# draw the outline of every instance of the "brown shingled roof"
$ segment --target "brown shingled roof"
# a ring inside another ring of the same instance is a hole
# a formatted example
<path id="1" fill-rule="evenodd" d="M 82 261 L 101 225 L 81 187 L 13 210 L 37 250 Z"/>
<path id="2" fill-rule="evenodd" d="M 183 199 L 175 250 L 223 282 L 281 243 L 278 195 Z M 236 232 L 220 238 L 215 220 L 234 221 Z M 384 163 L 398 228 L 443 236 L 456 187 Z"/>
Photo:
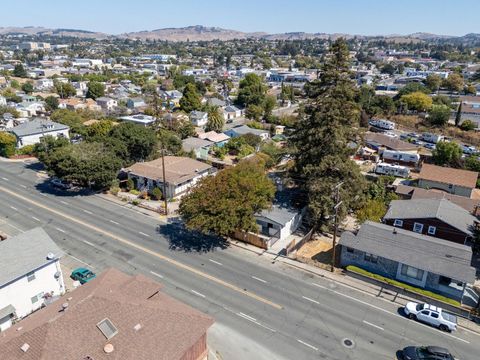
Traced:
<path id="1" fill-rule="evenodd" d="M 2 360 L 42 360 L 85 359 L 89 357 L 96 360 L 107 359 L 137 360 L 158 359 L 170 360 L 184 359 L 191 350 L 204 351 L 204 346 L 198 347 L 205 339 L 207 329 L 213 324 L 213 319 L 186 305 L 160 292 L 161 285 L 141 275 L 129 276 L 115 269 L 109 269 L 95 279 L 28 317 L 1 334 L 0 339 L 0 352 Z M 118 333 L 108 340 L 96 326 L 107 317 L 117 329 Z M 114 349 L 112 353 L 106 354 L 103 347 L 107 344 L 112 344 Z M 68 310 L 62 311 L 62 303 L 68 303 Z M 20 348 L 27 343 L 30 348 L 25 352 Z"/>
<path id="2" fill-rule="evenodd" d="M 365 140 L 368 142 L 374 142 L 389 149 L 397 151 L 415 151 L 419 148 L 415 145 L 381 133 L 367 133 L 365 136 Z"/>
<path id="3" fill-rule="evenodd" d="M 451 184 L 464 187 L 471 188 L 475 188 L 478 176 L 478 172 L 451 168 L 439 166 L 428 164 L 423 164 L 419 175 L 419 179 L 434 181 L 447 184 Z"/>
<path id="4" fill-rule="evenodd" d="M 167 183 L 175 184 L 179 184 L 193 178 L 198 175 L 198 172 L 202 172 L 213 167 L 207 164 L 187 157 L 165 156 L 165 174 Z M 136 163 L 125 169 L 125 171 L 144 177 L 151 179 L 163 179 L 162 168 L 162 160 L 160 158 L 152 161 L 140 163 Z"/>

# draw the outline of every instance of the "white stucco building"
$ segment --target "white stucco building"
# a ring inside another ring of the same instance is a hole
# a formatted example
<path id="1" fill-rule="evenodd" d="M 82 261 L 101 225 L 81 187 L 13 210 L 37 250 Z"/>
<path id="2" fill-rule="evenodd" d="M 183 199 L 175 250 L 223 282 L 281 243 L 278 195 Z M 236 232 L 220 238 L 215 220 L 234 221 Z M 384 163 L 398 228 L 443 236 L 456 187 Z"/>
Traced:
<path id="1" fill-rule="evenodd" d="M 2 271 L 0 273 L 0 332 L 10 327 L 12 323 L 26 316 L 65 293 L 65 287 L 59 261 L 63 253 L 62 251 L 42 228 L 34 228 L 15 237 L 9 238 L 0 242 L 0 262 Z"/>
<path id="2" fill-rule="evenodd" d="M 21 148 L 28 145 L 33 145 L 39 143 L 44 136 L 52 136 L 56 138 L 63 137 L 69 139 L 69 127 L 65 125 L 41 118 L 36 118 L 32 120 L 21 124 L 11 129 L 10 132 L 14 134 L 17 138 L 17 148 Z"/>

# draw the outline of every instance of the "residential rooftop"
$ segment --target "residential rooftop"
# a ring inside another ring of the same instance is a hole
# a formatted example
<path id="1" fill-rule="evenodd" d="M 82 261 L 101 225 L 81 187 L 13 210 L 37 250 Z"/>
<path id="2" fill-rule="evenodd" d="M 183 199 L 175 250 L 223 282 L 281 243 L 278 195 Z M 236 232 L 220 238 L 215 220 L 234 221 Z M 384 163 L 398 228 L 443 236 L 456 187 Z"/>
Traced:
<path id="1" fill-rule="evenodd" d="M 468 188 L 475 188 L 478 176 L 478 172 L 475 172 L 461 169 L 457 169 L 446 167 L 438 166 L 430 164 L 423 164 L 419 175 L 419 179 L 421 179 L 460 186 Z"/>

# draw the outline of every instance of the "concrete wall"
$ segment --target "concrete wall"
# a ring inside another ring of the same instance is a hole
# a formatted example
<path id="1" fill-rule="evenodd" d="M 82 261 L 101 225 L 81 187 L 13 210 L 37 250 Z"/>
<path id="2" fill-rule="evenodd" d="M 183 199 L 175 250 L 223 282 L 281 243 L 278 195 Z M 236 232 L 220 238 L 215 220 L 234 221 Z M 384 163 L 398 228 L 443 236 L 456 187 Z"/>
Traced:
<path id="1" fill-rule="evenodd" d="M 464 187 L 451 184 L 446 184 L 438 182 L 423 179 L 419 179 L 418 186 L 425 189 L 439 189 L 453 194 L 470 198 L 471 197 L 472 189 Z"/>
<path id="2" fill-rule="evenodd" d="M 44 299 L 40 297 L 34 302 L 32 302 L 32 297 L 42 294 L 53 292 L 54 296 L 64 295 L 65 289 L 64 283 L 59 261 L 55 260 L 45 266 L 34 271 L 35 279 L 29 281 L 26 275 L 7 284 L 0 288 L 0 309 L 10 305 L 14 306 L 16 310 L 16 316 L 20 318 L 25 316 L 38 309 L 44 304 Z M 60 271 L 60 277 L 56 280 L 55 274 Z"/>

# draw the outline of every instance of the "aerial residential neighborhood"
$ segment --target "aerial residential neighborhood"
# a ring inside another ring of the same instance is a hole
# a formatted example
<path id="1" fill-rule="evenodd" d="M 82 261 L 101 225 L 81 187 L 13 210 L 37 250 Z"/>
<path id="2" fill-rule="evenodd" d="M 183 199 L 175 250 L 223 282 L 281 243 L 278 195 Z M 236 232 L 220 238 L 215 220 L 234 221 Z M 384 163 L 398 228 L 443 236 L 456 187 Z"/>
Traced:
<path id="1" fill-rule="evenodd" d="M 233 4 L 213 0 L 201 4 L 188 0 L 172 3 L 141 1 L 58 3 L 48 0 L 40 7 L 11 2 L 2 6 L 3 22 L 0 28 L 0 360 L 30 359 L 305 360 L 315 359 L 348 360 L 480 359 L 480 59 L 479 2 L 460 0 L 454 7 L 428 1 L 397 4 L 375 1 L 310 2 L 303 0 L 289 6 L 274 0 Z"/>

